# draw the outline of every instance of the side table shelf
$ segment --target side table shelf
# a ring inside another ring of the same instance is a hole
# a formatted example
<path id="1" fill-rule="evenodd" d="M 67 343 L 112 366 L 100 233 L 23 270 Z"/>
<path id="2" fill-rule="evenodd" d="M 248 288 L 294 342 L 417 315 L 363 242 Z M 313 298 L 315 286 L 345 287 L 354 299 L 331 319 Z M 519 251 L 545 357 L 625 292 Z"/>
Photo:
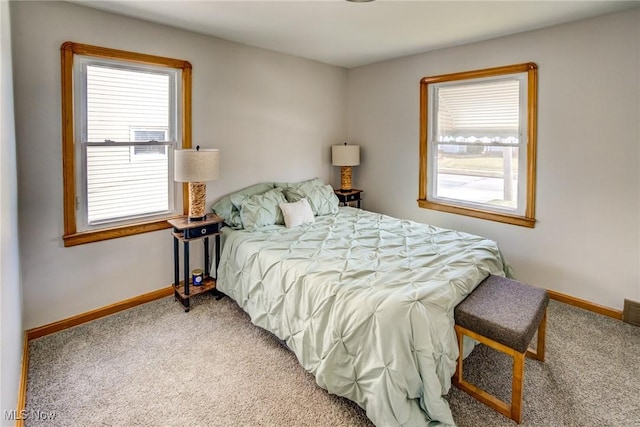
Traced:
<path id="1" fill-rule="evenodd" d="M 215 237 L 215 257 L 216 261 L 215 272 L 217 278 L 217 269 L 220 257 L 220 228 L 224 220 L 214 214 L 208 214 L 204 220 L 189 222 L 186 216 L 169 220 L 169 224 L 174 227 L 173 235 L 174 263 L 174 296 L 183 306 L 186 313 L 190 310 L 190 297 L 209 291 L 215 291 L 217 281 L 210 275 L 209 237 Z M 194 286 L 190 280 L 191 273 L 189 265 L 189 244 L 197 240 L 203 240 L 204 250 L 204 277 L 202 285 Z M 184 279 L 180 281 L 179 273 L 180 263 L 179 245 L 182 241 L 184 256 L 183 271 Z M 185 239 L 185 235 L 190 236 Z"/>
<path id="2" fill-rule="evenodd" d="M 188 311 L 188 300 L 186 306 L 183 301 L 193 296 L 212 290 L 216 288 L 216 283 L 215 278 L 207 277 L 203 280 L 203 284 L 198 286 L 193 286 L 190 284 L 189 288 L 189 293 L 187 296 L 183 284 L 182 280 L 177 287 L 174 283 L 174 297 L 176 292 L 179 296 L 178 298 L 183 304 L 187 309 L 184 311 Z"/>

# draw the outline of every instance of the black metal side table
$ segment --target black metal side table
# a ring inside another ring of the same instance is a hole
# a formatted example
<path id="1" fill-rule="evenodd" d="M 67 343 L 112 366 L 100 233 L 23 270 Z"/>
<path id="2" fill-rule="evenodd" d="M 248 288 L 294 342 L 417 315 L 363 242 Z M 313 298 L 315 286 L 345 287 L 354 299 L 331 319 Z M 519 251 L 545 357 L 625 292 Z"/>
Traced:
<path id="1" fill-rule="evenodd" d="M 174 251 L 174 296 L 183 306 L 186 313 L 190 310 L 190 297 L 208 291 L 215 290 L 216 286 L 217 272 L 220 256 L 220 229 L 224 219 L 212 213 L 207 215 L 205 219 L 201 221 L 189 221 L 186 216 L 168 220 L 168 223 L 174 227 L 172 234 L 174 239 L 173 247 Z M 204 277 L 201 285 L 194 286 L 190 279 L 189 256 L 189 243 L 198 240 L 203 240 L 204 248 Z M 209 261 L 209 237 L 215 237 L 216 278 L 211 277 Z M 179 266 L 180 262 L 179 247 L 179 242 L 183 242 L 184 258 L 183 271 L 184 277 L 182 284 L 179 278 Z"/>
<path id="2" fill-rule="evenodd" d="M 334 192 L 338 198 L 341 206 L 349 205 L 351 203 L 356 203 L 357 208 L 361 208 L 361 194 L 363 190 L 356 189 L 346 190 L 338 189 L 334 189 Z"/>

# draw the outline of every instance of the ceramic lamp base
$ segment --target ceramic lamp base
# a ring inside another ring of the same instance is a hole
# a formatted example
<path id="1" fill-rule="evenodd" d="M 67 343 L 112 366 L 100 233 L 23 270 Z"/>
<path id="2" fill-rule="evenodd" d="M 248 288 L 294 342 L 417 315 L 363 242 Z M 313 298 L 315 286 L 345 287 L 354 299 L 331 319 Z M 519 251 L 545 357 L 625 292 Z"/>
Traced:
<path id="1" fill-rule="evenodd" d="M 352 170 L 351 166 L 342 166 L 341 169 L 341 190 L 351 190 L 352 188 Z"/>
<path id="2" fill-rule="evenodd" d="M 205 207 L 206 193 L 206 184 L 203 182 L 189 182 L 189 204 L 188 221 L 203 221 L 206 217 Z"/>

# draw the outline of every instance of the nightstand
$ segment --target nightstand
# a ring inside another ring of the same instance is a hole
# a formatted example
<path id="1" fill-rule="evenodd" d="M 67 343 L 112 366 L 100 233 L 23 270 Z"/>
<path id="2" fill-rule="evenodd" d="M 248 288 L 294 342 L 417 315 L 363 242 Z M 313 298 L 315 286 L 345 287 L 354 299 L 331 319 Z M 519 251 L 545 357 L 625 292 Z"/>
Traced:
<path id="1" fill-rule="evenodd" d="M 338 198 L 341 206 L 349 205 L 352 203 L 356 203 L 357 208 L 361 208 L 361 194 L 364 190 L 352 189 L 350 190 L 334 189 L 334 192 Z"/>
<path id="2" fill-rule="evenodd" d="M 169 220 L 167 222 L 175 228 L 172 233 L 174 240 L 173 248 L 174 252 L 174 296 L 183 306 L 186 313 L 190 308 L 190 298 L 195 295 L 213 290 L 215 291 L 216 280 L 210 276 L 209 253 L 209 237 L 215 237 L 216 279 L 220 255 L 220 229 L 224 221 L 224 219 L 212 213 L 206 215 L 205 220 L 189 222 L 186 216 Z M 189 265 L 189 243 L 198 240 L 203 240 L 204 248 L 204 276 L 202 285 L 194 286 L 190 279 L 191 271 Z M 182 284 L 179 279 L 179 269 L 180 263 L 179 246 L 179 242 L 183 242 L 184 259 L 183 270 L 184 278 Z"/>

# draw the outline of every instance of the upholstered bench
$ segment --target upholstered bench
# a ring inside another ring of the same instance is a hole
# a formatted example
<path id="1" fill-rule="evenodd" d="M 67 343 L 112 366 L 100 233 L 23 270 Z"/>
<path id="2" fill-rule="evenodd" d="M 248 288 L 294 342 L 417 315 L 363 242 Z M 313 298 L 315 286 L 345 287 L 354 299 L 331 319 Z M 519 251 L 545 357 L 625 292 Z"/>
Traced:
<path id="1" fill-rule="evenodd" d="M 490 275 L 454 309 L 455 324 L 460 354 L 453 382 L 457 387 L 506 416 L 520 424 L 521 419 L 524 376 L 525 355 L 544 362 L 546 314 L 549 298 L 547 291 L 506 278 Z M 463 339 L 465 335 L 513 357 L 512 397 L 510 405 L 463 379 Z M 536 351 L 527 349 L 537 329 L 538 333 Z"/>

